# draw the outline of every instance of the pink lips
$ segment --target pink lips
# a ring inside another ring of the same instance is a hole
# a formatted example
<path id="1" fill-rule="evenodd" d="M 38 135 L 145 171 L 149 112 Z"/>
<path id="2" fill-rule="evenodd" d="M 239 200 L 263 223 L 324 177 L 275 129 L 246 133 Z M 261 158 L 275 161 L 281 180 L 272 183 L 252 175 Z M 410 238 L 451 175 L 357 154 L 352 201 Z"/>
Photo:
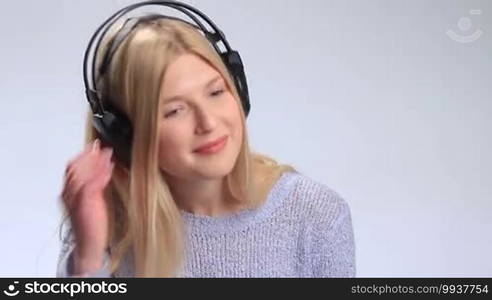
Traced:
<path id="1" fill-rule="evenodd" d="M 226 135 L 214 141 L 205 144 L 201 146 L 194 150 L 194 152 L 202 154 L 212 154 L 217 152 L 221 150 L 225 145 L 229 136 Z"/>

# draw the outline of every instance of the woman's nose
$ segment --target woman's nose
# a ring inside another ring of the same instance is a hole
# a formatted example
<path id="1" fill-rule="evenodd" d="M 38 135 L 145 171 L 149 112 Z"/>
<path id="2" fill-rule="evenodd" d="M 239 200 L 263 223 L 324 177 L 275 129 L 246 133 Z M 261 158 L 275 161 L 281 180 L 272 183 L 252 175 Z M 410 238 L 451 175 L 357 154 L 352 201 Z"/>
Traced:
<path id="1" fill-rule="evenodd" d="M 211 131 L 215 128 L 216 124 L 216 119 L 211 109 L 210 108 L 206 108 L 202 106 L 203 107 L 198 107 L 196 110 L 196 118 L 197 122 L 196 127 L 196 133 L 199 134 L 207 133 Z"/>

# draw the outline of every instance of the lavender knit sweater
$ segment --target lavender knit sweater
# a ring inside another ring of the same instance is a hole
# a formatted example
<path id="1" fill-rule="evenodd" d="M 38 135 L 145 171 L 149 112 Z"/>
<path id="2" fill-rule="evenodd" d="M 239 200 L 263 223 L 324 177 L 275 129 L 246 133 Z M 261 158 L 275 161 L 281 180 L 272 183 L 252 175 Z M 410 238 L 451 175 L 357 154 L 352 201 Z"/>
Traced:
<path id="1" fill-rule="evenodd" d="M 297 172 L 289 172 L 283 174 L 275 184 L 269 194 L 266 203 L 257 210 L 246 210 L 223 217 L 200 216 L 181 211 L 187 230 L 187 241 L 184 268 L 178 277 L 355 277 L 356 273 L 354 233 L 352 225 L 350 209 L 346 201 L 332 189 Z M 72 234 L 68 231 L 65 235 L 57 266 L 57 277 L 72 277 L 72 251 L 74 247 Z M 106 254 L 105 263 L 102 269 L 88 276 L 95 277 L 134 277 L 132 256 L 127 256 L 113 275 L 109 273 L 109 255 Z"/>

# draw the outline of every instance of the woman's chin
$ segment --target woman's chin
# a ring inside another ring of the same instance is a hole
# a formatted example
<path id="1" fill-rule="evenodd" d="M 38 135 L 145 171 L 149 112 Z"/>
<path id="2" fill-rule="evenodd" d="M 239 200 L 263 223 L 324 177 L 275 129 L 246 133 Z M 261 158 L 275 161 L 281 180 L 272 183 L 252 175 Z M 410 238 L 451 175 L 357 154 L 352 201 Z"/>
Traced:
<path id="1" fill-rule="evenodd" d="M 225 164 L 218 164 L 211 166 L 203 166 L 195 169 L 195 171 L 199 177 L 203 178 L 204 179 L 219 179 L 224 177 L 231 173 L 231 172 L 233 168 L 233 164 L 229 164 L 223 163 Z"/>

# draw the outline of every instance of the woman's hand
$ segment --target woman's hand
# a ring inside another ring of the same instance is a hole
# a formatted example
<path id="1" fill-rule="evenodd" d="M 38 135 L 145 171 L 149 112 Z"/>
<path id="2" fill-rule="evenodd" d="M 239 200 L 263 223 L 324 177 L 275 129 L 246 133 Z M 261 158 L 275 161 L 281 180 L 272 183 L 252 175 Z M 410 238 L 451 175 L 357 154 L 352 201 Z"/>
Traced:
<path id="1" fill-rule="evenodd" d="M 104 191 L 111 178 L 114 166 L 114 162 L 111 161 L 113 149 L 107 148 L 101 149 L 99 140 L 87 145 L 83 152 L 81 153 L 68 163 L 65 173 L 65 181 L 62 196 L 62 201 L 70 216 L 71 221 L 75 236 L 76 246 L 73 253 L 74 263 L 74 274 L 81 274 L 88 273 L 98 269 L 102 266 L 103 258 L 107 247 L 108 231 L 108 209 L 106 200 L 104 196 Z"/>

